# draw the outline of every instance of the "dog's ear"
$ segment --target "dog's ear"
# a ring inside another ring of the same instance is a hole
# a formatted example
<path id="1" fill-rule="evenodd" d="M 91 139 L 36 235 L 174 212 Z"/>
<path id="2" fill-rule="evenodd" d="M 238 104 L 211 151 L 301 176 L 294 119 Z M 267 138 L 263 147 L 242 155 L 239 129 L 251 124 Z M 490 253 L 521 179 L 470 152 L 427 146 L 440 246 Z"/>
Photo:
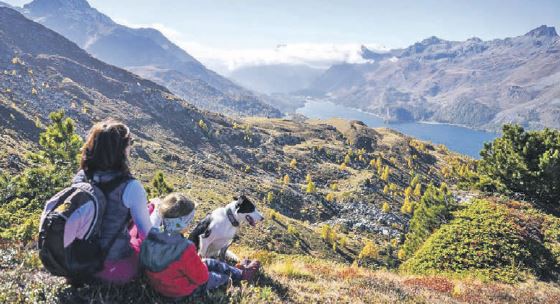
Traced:
<path id="1" fill-rule="evenodd" d="M 237 201 L 235 206 L 236 206 L 237 211 L 241 213 L 250 213 L 254 211 L 255 209 L 255 205 L 244 195 L 242 195 L 238 201 Z"/>

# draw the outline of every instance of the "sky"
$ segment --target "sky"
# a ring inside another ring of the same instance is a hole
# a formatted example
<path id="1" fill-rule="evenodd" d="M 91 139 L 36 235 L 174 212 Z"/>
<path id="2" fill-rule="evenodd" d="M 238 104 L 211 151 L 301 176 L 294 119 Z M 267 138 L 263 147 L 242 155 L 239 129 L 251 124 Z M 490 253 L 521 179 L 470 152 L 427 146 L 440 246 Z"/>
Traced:
<path id="1" fill-rule="evenodd" d="M 545 24 L 560 28 L 560 0 L 411 0 L 407 1 L 347 0 L 120 0 L 89 0 L 91 5 L 120 23 L 134 27 L 148 26 L 157 28 L 190 53 L 207 64 L 220 66 L 219 69 L 232 69 L 241 65 L 260 63 L 306 62 L 313 58 L 352 61 L 360 60 L 356 53 L 361 44 L 377 49 L 405 47 L 430 36 L 451 40 L 464 40 L 475 36 L 487 40 L 521 35 L 540 25 Z M 1 0 L 14 5 L 21 6 L 30 0 Z"/>

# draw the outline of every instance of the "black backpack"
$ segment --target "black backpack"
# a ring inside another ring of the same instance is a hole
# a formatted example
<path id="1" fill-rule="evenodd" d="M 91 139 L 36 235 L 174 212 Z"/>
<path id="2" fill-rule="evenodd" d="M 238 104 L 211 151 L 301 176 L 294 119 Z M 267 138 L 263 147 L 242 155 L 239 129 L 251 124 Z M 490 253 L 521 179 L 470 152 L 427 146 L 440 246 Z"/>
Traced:
<path id="1" fill-rule="evenodd" d="M 107 248 L 101 248 L 99 240 L 102 222 L 105 213 L 107 201 L 106 195 L 131 178 L 129 175 L 115 178 L 107 183 L 96 183 L 91 181 L 77 182 L 59 192 L 46 203 L 41 219 L 38 246 L 40 258 L 45 268 L 53 275 L 80 279 L 90 278 L 96 273 L 102 270 L 104 262 L 109 250 L 118 236 L 118 232 L 109 242 Z M 90 201 L 94 203 L 95 212 L 83 239 L 77 238 L 64 248 L 64 238 L 66 222 L 75 211 Z M 120 231 L 130 222 L 130 214 L 122 223 Z"/>

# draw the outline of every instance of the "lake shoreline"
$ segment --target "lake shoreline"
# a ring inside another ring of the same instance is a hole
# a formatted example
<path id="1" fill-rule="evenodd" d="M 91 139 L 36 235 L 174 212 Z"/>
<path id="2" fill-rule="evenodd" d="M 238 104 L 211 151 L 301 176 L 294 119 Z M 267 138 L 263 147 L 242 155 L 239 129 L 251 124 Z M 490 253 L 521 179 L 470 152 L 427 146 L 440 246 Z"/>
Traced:
<path id="1" fill-rule="evenodd" d="M 380 127 L 392 129 L 407 135 L 436 144 L 444 144 L 451 150 L 477 159 L 480 158 L 479 152 L 483 147 L 484 143 L 491 141 L 499 135 L 495 132 L 489 132 L 485 130 L 478 130 L 463 126 L 453 124 L 429 121 L 404 122 L 400 123 L 388 123 L 381 117 L 375 114 L 359 109 L 333 103 L 332 101 L 311 99 L 307 101 L 304 106 L 297 109 L 296 113 L 312 118 L 320 119 L 339 118 L 349 120 L 358 120 L 362 121 L 371 128 L 376 128 Z"/>
<path id="2" fill-rule="evenodd" d="M 491 133 L 499 133 L 496 131 L 491 129 L 481 128 L 476 128 L 468 125 L 462 124 L 435 121 L 431 120 L 413 120 L 415 121 L 403 122 L 389 122 L 391 121 L 386 122 L 387 125 L 412 123 L 431 124 L 435 124 L 453 126 L 470 129 L 470 130 L 486 132 Z M 341 105 L 329 100 L 313 100 L 316 102 L 323 102 L 330 103 L 334 105 L 342 106 L 362 113 L 374 116 L 385 121 L 385 118 L 375 113 L 364 110 L 360 108 L 349 107 L 344 105 Z"/>

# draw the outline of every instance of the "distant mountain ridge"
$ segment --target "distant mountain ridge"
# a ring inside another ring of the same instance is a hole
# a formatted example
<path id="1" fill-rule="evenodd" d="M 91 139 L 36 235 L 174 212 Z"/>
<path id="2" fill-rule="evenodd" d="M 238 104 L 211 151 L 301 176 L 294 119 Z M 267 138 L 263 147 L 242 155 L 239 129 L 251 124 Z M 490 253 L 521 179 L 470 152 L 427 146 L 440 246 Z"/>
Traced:
<path id="1" fill-rule="evenodd" d="M 106 62 L 126 69 L 131 70 L 143 77 L 148 78 L 154 74 L 142 72 L 158 69 L 162 73 L 172 73 L 177 81 L 170 84 L 164 81 L 166 77 L 155 77 L 151 79 L 166 86 L 172 91 L 201 108 L 231 114 L 279 117 L 281 114 L 278 110 L 267 104 L 258 96 L 210 70 L 186 52 L 170 41 L 159 31 L 149 28 L 142 28 L 134 29 L 116 23 L 110 18 L 89 5 L 86 0 L 35 0 L 25 5 L 21 11 L 28 17 L 60 33 L 96 57 Z M 212 95 L 201 94 L 197 91 L 208 92 L 204 87 L 213 86 Z M 201 83 L 200 89 L 196 83 Z"/>
<path id="2" fill-rule="evenodd" d="M 390 121 L 412 121 L 427 120 L 464 125 L 474 128 L 495 130 L 505 123 L 519 123 L 528 128 L 560 127 L 560 38 L 554 28 L 543 25 L 517 37 L 484 41 L 478 38 L 472 38 L 465 41 L 448 41 L 435 37 L 430 37 L 403 49 L 396 49 L 382 54 L 362 47 L 362 56 L 372 62 L 360 64 L 339 64 L 330 68 L 302 93 L 327 98 L 337 103 L 365 110 L 379 115 Z"/>
<path id="3" fill-rule="evenodd" d="M 267 94 L 282 93 L 288 93 L 306 88 L 319 76 L 326 70 L 319 68 L 314 68 L 304 64 L 269 64 L 267 65 L 244 66 L 234 70 L 229 76 L 233 80 L 250 89 Z"/>

